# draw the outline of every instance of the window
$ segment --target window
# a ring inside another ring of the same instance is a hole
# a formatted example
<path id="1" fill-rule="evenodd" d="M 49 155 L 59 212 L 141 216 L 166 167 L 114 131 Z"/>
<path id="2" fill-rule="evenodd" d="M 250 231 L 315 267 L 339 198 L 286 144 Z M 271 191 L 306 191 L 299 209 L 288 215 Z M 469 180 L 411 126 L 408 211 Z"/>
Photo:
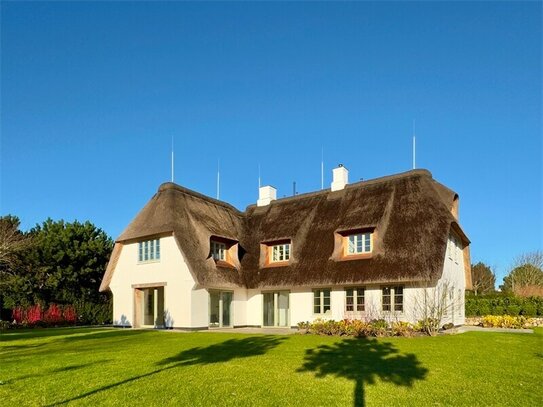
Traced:
<path id="1" fill-rule="evenodd" d="M 284 244 L 279 244 L 271 246 L 271 255 L 270 262 L 281 262 L 288 261 L 290 258 L 290 243 L 282 243 Z"/>
<path id="2" fill-rule="evenodd" d="M 366 253 L 370 253 L 372 250 L 372 233 L 363 233 L 355 234 L 347 236 L 347 255 L 361 254 Z"/>
<path id="3" fill-rule="evenodd" d="M 138 243 L 138 262 L 156 261 L 160 260 L 160 239 L 155 239 L 153 240 L 144 241 Z"/>
<path id="4" fill-rule="evenodd" d="M 390 311 L 403 312 L 403 286 L 395 286 L 393 287 L 382 287 L 382 311 Z"/>
<path id="5" fill-rule="evenodd" d="M 324 314 L 331 309 L 331 299 L 330 295 L 331 289 L 318 289 L 314 291 L 314 314 Z"/>
<path id="6" fill-rule="evenodd" d="M 211 255 L 215 261 L 226 261 L 226 244 L 221 242 L 211 241 Z"/>
<path id="7" fill-rule="evenodd" d="M 356 311 L 360 312 L 365 311 L 365 296 L 364 298 L 365 288 L 350 288 L 346 290 L 346 311 Z"/>

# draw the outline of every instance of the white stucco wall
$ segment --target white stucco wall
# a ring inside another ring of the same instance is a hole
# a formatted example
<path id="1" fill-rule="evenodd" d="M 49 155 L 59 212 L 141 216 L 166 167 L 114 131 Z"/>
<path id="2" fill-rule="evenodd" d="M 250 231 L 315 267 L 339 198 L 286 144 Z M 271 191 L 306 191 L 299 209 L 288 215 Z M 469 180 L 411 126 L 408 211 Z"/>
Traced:
<path id="1" fill-rule="evenodd" d="M 178 248 L 173 236 L 160 238 L 161 250 L 161 257 L 160 261 L 144 263 L 138 263 L 138 243 L 124 244 L 110 284 L 110 288 L 113 294 L 113 320 L 115 325 L 132 326 L 134 325 L 134 284 L 155 284 L 168 283 L 164 288 L 164 309 L 169 315 L 170 325 L 177 327 L 192 327 L 191 314 L 192 307 L 191 292 L 195 284 L 194 280 L 182 255 Z M 205 310 L 207 314 L 207 305 Z"/>

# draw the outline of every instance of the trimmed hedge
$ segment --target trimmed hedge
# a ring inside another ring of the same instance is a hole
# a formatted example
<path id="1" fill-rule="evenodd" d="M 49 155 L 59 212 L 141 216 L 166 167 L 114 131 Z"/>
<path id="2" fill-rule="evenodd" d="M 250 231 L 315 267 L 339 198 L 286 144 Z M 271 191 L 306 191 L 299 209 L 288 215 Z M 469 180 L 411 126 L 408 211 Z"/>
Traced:
<path id="1" fill-rule="evenodd" d="M 494 315 L 506 315 L 532 317 L 543 316 L 543 297 L 518 297 L 510 295 L 506 295 L 494 294 L 496 295 L 474 296 L 466 296 L 465 307 L 465 313 L 467 317 Z"/>

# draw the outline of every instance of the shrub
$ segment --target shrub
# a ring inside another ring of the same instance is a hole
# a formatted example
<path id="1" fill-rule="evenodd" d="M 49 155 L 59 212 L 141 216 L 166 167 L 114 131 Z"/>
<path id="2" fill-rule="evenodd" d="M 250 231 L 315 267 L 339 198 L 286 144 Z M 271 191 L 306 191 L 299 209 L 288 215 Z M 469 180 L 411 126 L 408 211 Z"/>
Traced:
<path id="1" fill-rule="evenodd" d="M 40 304 L 37 304 L 30 307 L 26 310 L 26 319 L 25 317 L 26 322 L 30 325 L 35 325 L 40 322 L 42 321 L 43 316 L 43 312 Z"/>
<path id="2" fill-rule="evenodd" d="M 69 305 L 64 307 L 62 314 L 63 318 L 67 323 L 72 324 L 76 322 L 77 320 L 77 314 L 74 307 L 71 305 Z"/>
<path id="3" fill-rule="evenodd" d="M 500 293 L 496 294 L 481 296 L 466 296 L 465 307 L 466 316 L 470 317 L 474 316 L 497 315 L 521 315 L 531 317 L 543 316 L 543 297 L 519 297 L 508 294 Z"/>
<path id="4" fill-rule="evenodd" d="M 57 304 L 50 304 L 49 308 L 47 310 L 44 314 L 43 316 L 43 320 L 48 324 L 52 325 L 56 325 L 62 322 L 63 322 L 62 310 L 60 308 Z"/>
<path id="5" fill-rule="evenodd" d="M 526 317 L 520 316 L 509 316 L 511 315 L 495 316 L 489 315 L 484 317 L 482 322 L 484 327 L 509 328 L 523 328 L 526 324 L 528 322 Z"/>

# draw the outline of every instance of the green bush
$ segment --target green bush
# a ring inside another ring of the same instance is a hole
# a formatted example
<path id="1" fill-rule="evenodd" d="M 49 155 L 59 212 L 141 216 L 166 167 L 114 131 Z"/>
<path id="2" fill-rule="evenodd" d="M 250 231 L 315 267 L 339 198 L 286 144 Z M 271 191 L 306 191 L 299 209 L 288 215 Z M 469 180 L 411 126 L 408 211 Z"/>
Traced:
<path id="1" fill-rule="evenodd" d="M 543 297 L 517 297 L 512 295 L 502 294 L 492 294 L 483 296 L 466 296 L 465 308 L 466 316 L 471 317 L 475 316 L 496 315 L 507 315 L 516 316 L 520 315 L 528 317 L 532 317 L 543 316 Z"/>
<path id="2" fill-rule="evenodd" d="M 371 336 L 375 337 L 394 336 L 412 336 L 421 331 L 420 325 L 414 325 L 407 322 L 401 322 L 399 321 L 390 323 L 382 319 L 378 319 L 367 322 L 362 320 L 352 319 L 346 319 L 339 321 L 318 319 L 312 322 L 302 322 L 297 325 L 302 333 L 308 333 L 320 335 L 366 337 Z"/>

